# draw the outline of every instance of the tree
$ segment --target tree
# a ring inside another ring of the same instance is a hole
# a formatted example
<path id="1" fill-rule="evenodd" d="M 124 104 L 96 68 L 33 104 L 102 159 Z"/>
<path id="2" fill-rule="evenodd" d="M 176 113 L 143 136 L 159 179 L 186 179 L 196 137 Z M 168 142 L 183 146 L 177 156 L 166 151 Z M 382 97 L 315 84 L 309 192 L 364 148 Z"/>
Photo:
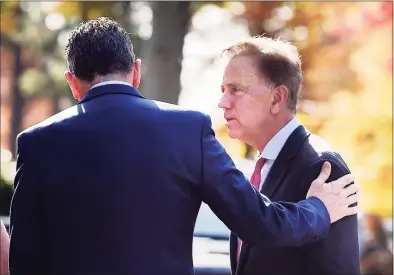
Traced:
<path id="1" fill-rule="evenodd" d="M 181 1 L 175 2 L 165 2 L 157 1 L 148 3 L 152 11 L 152 34 L 149 40 L 144 44 L 142 52 L 143 62 L 143 77 L 140 90 L 149 98 L 174 104 L 178 104 L 179 96 L 181 90 L 180 79 L 183 54 L 184 39 L 189 30 L 191 18 L 201 8 L 208 3 L 223 7 L 226 3 L 222 1 L 212 2 L 185 2 Z"/>
<path id="2" fill-rule="evenodd" d="M 145 67 L 141 90 L 149 98 L 170 103 L 177 104 L 180 91 L 180 84 L 181 64 L 183 56 L 183 50 L 184 38 L 187 33 L 191 16 L 190 7 L 190 2 L 165 2 L 158 1 L 154 2 L 149 2 L 153 14 L 152 21 L 152 35 L 142 50 L 143 62 L 143 67 Z"/>
<path id="3" fill-rule="evenodd" d="M 24 101 L 18 81 L 19 76 L 22 74 L 24 69 L 22 64 L 21 57 L 22 48 L 21 44 L 18 40 L 12 38 L 23 29 L 21 21 L 24 14 L 19 3 L 13 2 L 0 2 L 1 20 L 1 31 L 0 35 L 1 39 L 1 45 L 10 50 L 15 58 L 14 60 L 13 85 L 12 83 L 13 92 L 11 97 L 12 107 L 12 115 L 10 141 L 11 151 L 14 155 L 16 151 L 15 139 L 21 128 L 22 114 L 22 110 L 24 103 Z"/>

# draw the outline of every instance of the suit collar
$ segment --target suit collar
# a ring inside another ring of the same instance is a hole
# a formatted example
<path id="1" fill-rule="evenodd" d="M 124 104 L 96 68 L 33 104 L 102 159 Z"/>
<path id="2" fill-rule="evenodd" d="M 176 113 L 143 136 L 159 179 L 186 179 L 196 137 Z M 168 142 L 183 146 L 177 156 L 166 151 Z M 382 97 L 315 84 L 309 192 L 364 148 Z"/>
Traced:
<path id="1" fill-rule="evenodd" d="M 279 162 L 283 157 L 283 159 L 290 160 L 296 156 L 301 146 L 304 142 L 306 138 L 308 138 L 311 133 L 305 129 L 305 127 L 301 125 L 299 125 L 289 136 L 285 143 L 284 144 L 282 149 L 279 153 L 277 159 Z"/>
<path id="2" fill-rule="evenodd" d="M 298 152 L 305 140 L 309 137 L 311 133 L 305 129 L 301 124 L 294 131 L 288 138 L 268 174 L 262 189 L 261 192 L 268 197 L 272 197 L 281 184 L 282 180 L 288 171 L 288 167 L 291 162 L 296 156 Z"/>
<path id="3" fill-rule="evenodd" d="M 144 98 L 135 88 L 130 85 L 126 85 L 126 84 L 119 82 L 115 82 L 117 83 L 107 83 L 93 86 L 86 94 L 79 103 L 83 103 L 93 98 L 107 94 L 128 94 L 134 96 L 141 97 L 139 98 Z"/>
<path id="4" fill-rule="evenodd" d="M 260 155 L 262 157 L 268 160 L 275 160 L 278 156 L 284 145 L 294 130 L 300 125 L 296 118 L 293 118 L 272 137 L 270 141 L 269 141 Z"/>

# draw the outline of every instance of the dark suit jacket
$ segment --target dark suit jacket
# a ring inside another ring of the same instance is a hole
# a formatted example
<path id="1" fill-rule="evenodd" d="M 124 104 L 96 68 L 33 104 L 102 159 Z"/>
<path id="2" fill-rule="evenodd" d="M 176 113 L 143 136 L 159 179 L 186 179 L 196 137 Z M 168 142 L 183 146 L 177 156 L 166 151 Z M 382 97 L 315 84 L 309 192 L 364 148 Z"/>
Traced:
<path id="1" fill-rule="evenodd" d="M 360 274 L 357 215 L 354 215 L 343 219 L 333 224 L 329 232 L 328 237 L 314 244 L 305 245 L 301 247 L 295 247 L 267 248 L 261 245 L 244 245 L 241 250 L 239 266 L 237 268 L 236 255 L 237 245 L 235 233 L 231 233 L 230 250 L 231 264 L 233 274 L 242 275 L 287 275 L 308 274 L 312 275 L 321 274 L 342 274 L 351 275 Z M 305 130 L 304 126 L 299 126 L 289 137 L 273 165 L 263 185 L 261 192 L 274 201 L 289 201 L 296 202 L 304 199 L 313 180 L 319 174 L 323 161 L 329 161 L 332 166 L 331 175 L 328 181 L 335 180 L 344 175 L 350 173 L 348 168 L 340 155 L 333 151 L 325 141 Z"/>
<path id="2" fill-rule="evenodd" d="M 267 247 L 298 245 L 323 238 L 329 229 L 329 215 L 323 203 L 317 198 L 311 198 L 299 204 L 282 204 L 272 203 L 251 186 L 215 138 L 209 117 L 199 112 L 181 110 L 175 106 L 146 99 L 133 88 L 126 85 L 112 84 L 92 88 L 80 103 L 21 133 L 18 137 L 18 154 L 14 196 L 11 207 L 11 231 L 10 268 L 12 274 L 89 274 L 182 275 L 193 274 L 192 250 L 193 230 L 201 202 L 205 201 L 225 224 L 247 242 Z"/>

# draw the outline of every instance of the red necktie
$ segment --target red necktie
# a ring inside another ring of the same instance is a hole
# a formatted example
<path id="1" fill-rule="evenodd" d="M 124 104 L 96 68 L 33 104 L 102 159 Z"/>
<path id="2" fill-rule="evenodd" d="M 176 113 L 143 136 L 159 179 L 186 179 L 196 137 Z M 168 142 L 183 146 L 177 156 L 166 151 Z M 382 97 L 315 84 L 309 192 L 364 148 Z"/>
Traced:
<path id="1" fill-rule="evenodd" d="M 251 177 L 250 182 L 257 190 L 260 190 L 261 176 L 261 171 L 266 161 L 266 159 L 260 157 L 256 163 L 256 165 L 253 173 Z M 239 238 L 238 240 L 238 259 L 239 259 L 241 248 L 242 242 Z"/>

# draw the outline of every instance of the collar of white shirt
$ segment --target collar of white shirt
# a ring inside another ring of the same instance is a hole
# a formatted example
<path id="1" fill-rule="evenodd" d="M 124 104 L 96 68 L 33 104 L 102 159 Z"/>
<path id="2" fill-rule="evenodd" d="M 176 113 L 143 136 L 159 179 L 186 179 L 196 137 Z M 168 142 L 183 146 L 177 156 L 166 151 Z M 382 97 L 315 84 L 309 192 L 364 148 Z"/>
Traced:
<path id="1" fill-rule="evenodd" d="M 290 121 L 277 133 L 271 139 L 267 144 L 264 149 L 262 153 L 258 155 L 258 157 L 262 157 L 268 160 L 275 160 L 279 154 L 287 140 L 293 131 L 300 125 L 296 118 L 294 118 Z"/>
<path id="2" fill-rule="evenodd" d="M 134 87 L 129 83 L 124 81 L 120 81 L 113 80 L 109 81 L 104 81 L 96 84 L 89 89 L 91 89 L 102 86 L 106 85 L 115 84 L 127 85 L 131 87 Z"/>

